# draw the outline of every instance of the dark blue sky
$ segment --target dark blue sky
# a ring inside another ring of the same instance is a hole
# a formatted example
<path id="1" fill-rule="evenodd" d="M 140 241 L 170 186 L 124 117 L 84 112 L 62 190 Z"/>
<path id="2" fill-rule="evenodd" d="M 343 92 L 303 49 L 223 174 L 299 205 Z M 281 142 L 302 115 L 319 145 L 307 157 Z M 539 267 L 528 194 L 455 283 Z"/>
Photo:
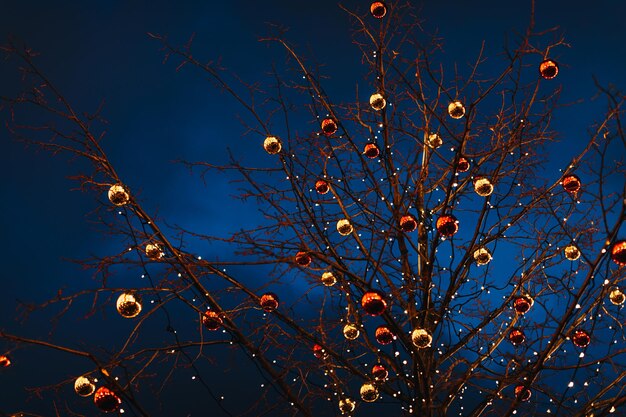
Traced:
<path id="1" fill-rule="evenodd" d="M 210 179 L 208 185 L 173 160 L 224 161 L 227 146 L 249 160 L 260 154 L 259 137 L 245 136 L 235 114 L 243 112 L 231 98 L 221 93 L 197 71 L 186 69 L 176 72 L 174 62 L 164 64 L 158 43 L 148 38 L 147 32 L 166 34 L 176 43 L 182 43 L 194 32 L 196 55 L 214 60 L 221 56 L 223 66 L 250 82 L 266 82 L 272 64 L 284 65 L 284 54 L 277 45 L 259 44 L 256 38 L 267 34 L 266 21 L 290 27 L 287 36 L 303 54 L 327 65 L 322 72 L 330 76 L 325 91 L 339 101 L 353 99 L 355 83 L 353 68 L 361 63 L 358 51 L 350 42 L 350 21 L 333 1 L 233 1 L 211 2 L 113 1 L 104 2 L 71 2 L 27 1 L 3 2 L 0 14 L 0 34 L 41 52 L 38 63 L 75 106 L 83 111 L 93 111 L 104 100 L 103 116 L 108 122 L 104 146 L 122 177 L 141 194 L 146 206 L 172 223 L 206 234 L 224 234 L 255 222 L 256 208 L 228 199 L 234 192 L 226 175 Z M 76 185 L 66 177 L 78 173 L 84 165 L 14 142 L 5 130 L 1 132 L 2 203 L 0 215 L 4 263 L 0 310 L 0 328 L 32 337 L 45 335 L 51 328 L 47 315 L 36 315 L 25 323 L 15 321 L 17 300 L 38 302 L 51 298 L 59 288 L 75 289 L 94 284 L 88 272 L 63 260 L 116 251 L 117 246 L 85 217 L 104 197 L 70 190 Z M 584 103 L 559 111 L 557 123 L 564 139 L 577 143 L 586 139 L 586 127 L 603 112 L 602 103 L 589 102 L 595 91 L 592 74 L 602 83 L 613 82 L 623 89 L 626 66 L 626 45 L 623 39 L 623 19 L 626 14 L 626 2 L 616 0 L 539 2 L 537 9 L 538 27 L 560 26 L 572 48 L 562 48 L 554 53 L 562 68 L 557 82 L 564 84 L 563 101 L 583 99 Z M 430 31 L 437 26 L 446 40 L 444 48 L 450 61 L 472 62 L 484 39 L 489 57 L 501 52 L 505 33 L 525 28 L 529 8 L 524 1 L 454 1 L 425 2 L 422 14 Z M 54 382 L 70 376 L 73 371 L 51 362 L 44 352 L 31 350 L 34 358 L 16 351 L 16 366 L 0 373 L 0 413 L 20 409 L 49 410 L 50 403 L 30 402 L 21 387 Z M 8 61 L 1 66 L 0 94 L 18 92 L 17 79 L 11 69 L 16 62 Z M 107 332 L 95 332 L 84 337 L 98 344 L 107 342 Z M 370 2 L 347 0 L 345 6 L 364 10 Z M 198 252 L 209 258 L 216 250 L 198 247 Z M 48 374 L 41 382 L 34 369 L 45 369 Z M 54 339 L 59 340 L 72 329 L 61 328 Z M 27 373 L 19 362 L 29 360 Z"/>

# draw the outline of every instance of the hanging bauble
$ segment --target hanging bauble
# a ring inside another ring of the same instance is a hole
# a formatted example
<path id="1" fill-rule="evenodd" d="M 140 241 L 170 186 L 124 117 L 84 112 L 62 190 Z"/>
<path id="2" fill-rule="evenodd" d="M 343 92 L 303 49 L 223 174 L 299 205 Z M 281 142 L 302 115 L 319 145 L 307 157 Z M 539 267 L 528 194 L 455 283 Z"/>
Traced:
<path id="1" fill-rule="evenodd" d="M 494 188 L 490 180 L 484 177 L 478 177 L 474 179 L 474 189 L 477 194 L 482 197 L 486 197 L 492 194 Z"/>
<path id="2" fill-rule="evenodd" d="M 543 78 L 547 80 L 555 78 L 557 76 L 559 69 L 558 65 L 555 61 L 550 59 L 546 59 L 540 63 L 539 70 L 540 74 Z"/>
<path id="3" fill-rule="evenodd" d="M 0 368 L 6 368 L 10 366 L 11 365 L 11 361 L 8 355 L 0 355 Z"/>
<path id="4" fill-rule="evenodd" d="M 519 400 L 524 402 L 529 400 L 531 396 L 531 391 L 527 388 L 526 388 L 522 385 L 518 385 L 515 389 L 515 395 Z"/>
<path id="5" fill-rule="evenodd" d="M 118 312 L 122 317 L 127 318 L 133 318 L 137 316 L 141 312 L 142 308 L 141 300 L 138 294 L 131 291 L 128 291 L 121 294 L 118 298 L 116 303 L 116 307 Z"/>
<path id="6" fill-rule="evenodd" d="M 113 412 L 117 410 L 121 404 L 121 399 L 113 391 L 106 387 L 102 386 L 95 391 L 94 398 L 94 402 L 97 407 L 101 410 L 105 412 Z"/>
<path id="7" fill-rule="evenodd" d="M 354 411 L 356 404 L 353 400 L 347 397 L 345 397 L 339 400 L 339 409 L 342 414 L 348 414 Z"/>
<path id="8" fill-rule="evenodd" d="M 626 300 L 626 295 L 618 288 L 613 288 L 610 293 L 609 295 L 609 299 L 612 304 L 617 305 L 623 305 Z"/>
<path id="9" fill-rule="evenodd" d="M 362 385 L 360 389 L 360 394 L 363 401 L 368 402 L 373 402 L 377 400 L 379 396 L 378 390 L 374 384 L 372 383 L 367 382 Z"/>
<path id="10" fill-rule="evenodd" d="M 443 215 L 438 218 L 436 223 L 436 227 L 440 235 L 444 237 L 451 237 L 458 232 L 459 227 L 458 224 L 458 220 L 452 215 Z"/>
<path id="11" fill-rule="evenodd" d="M 432 337 L 430 333 L 425 329 L 421 328 L 417 328 L 412 331 L 411 336 L 412 341 L 415 347 L 422 349 L 430 347 L 432 342 Z"/>
<path id="12" fill-rule="evenodd" d="M 395 340 L 395 336 L 391 329 L 387 326 L 386 325 L 382 325 L 378 327 L 377 328 L 375 332 L 375 337 L 378 343 L 385 345 L 389 344 Z"/>
<path id="13" fill-rule="evenodd" d="M 566 176 L 562 179 L 561 183 L 564 189 L 569 193 L 574 194 L 578 192 L 580 190 L 581 186 L 581 181 L 579 177 L 573 174 L 571 174 Z"/>
<path id="14" fill-rule="evenodd" d="M 400 220 L 400 227 L 403 232 L 408 233 L 413 231 L 416 230 L 417 226 L 417 222 L 414 216 L 409 214 L 402 216 Z"/>
<path id="15" fill-rule="evenodd" d="M 431 148 L 436 149 L 443 145 L 443 141 L 441 137 L 436 133 L 425 133 L 424 137 L 424 141 L 427 146 Z"/>
<path id="16" fill-rule="evenodd" d="M 263 145 L 265 150 L 268 154 L 272 155 L 276 154 L 280 152 L 282 148 L 282 144 L 279 138 L 274 136 L 267 136 L 265 140 Z"/>
<path id="17" fill-rule="evenodd" d="M 321 124 L 321 128 L 323 132 L 326 136 L 330 136 L 336 133 L 336 132 L 338 128 L 337 124 L 335 120 L 331 118 L 327 118 L 323 120 Z"/>
<path id="18" fill-rule="evenodd" d="M 377 145 L 373 143 L 367 143 L 364 148 L 364 152 L 363 152 L 365 156 L 371 159 L 377 158 L 380 154 L 380 151 Z"/>
<path id="19" fill-rule="evenodd" d="M 350 340 L 354 340 L 359 337 L 360 333 L 360 332 L 356 324 L 351 323 L 347 323 L 344 327 L 343 330 L 343 334 L 346 339 Z"/>
<path id="20" fill-rule="evenodd" d="M 370 290 L 365 293 L 362 298 L 361 303 L 363 308 L 368 315 L 374 316 L 378 316 L 384 313 L 387 306 L 387 303 L 384 298 L 384 294 L 380 291 L 376 290 Z"/>
<path id="21" fill-rule="evenodd" d="M 574 331 L 571 337 L 572 343 L 576 346 L 580 348 L 584 348 L 588 346 L 591 340 L 591 338 L 589 334 L 584 330 L 579 329 Z"/>
<path id="22" fill-rule="evenodd" d="M 383 95 L 379 93 L 375 93 L 370 96 L 369 102 L 371 106 L 374 110 L 379 111 L 383 109 L 386 105 L 386 101 Z"/>
<path id="23" fill-rule="evenodd" d="M 581 254 L 580 250 L 573 244 L 568 244 L 564 249 L 564 254 L 567 260 L 574 261 L 580 258 Z"/>
<path id="24" fill-rule="evenodd" d="M 378 363 L 379 364 L 375 364 L 372 368 L 372 376 L 374 377 L 376 381 L 385 381 L 388 377 L 388 371 L 386 367 L 382 364 Z"/>
<path id="25" fill-rule="evenodd" d="M 478 266 L 482 266 L 487 264 L 492 260 L 492 256 L 490 252 L 487 248 L 483 247 L 476 249 L 473 254 L 473 257 L 475 261 Z"/>
<path id="26" fill-rule="evenodd" d="M 307 252 L 301 251 L 295 255 L 295 263 L 299 265 L 299 266 L 306 267 L 310 265 L 312 260 L 310 255 Z"/>
<path id="27" fill-rule="evenodd" d="M 75 392 L 80 396 L 87 397 L 93 394 L 96 388 L 95 384 L 88 378 L 84 376 L 80 376 L 75 380 L 74 387 Z"/>
<path id="28" fill-rule="evenodd" d="M 328 193 L 329 189 L 330 191 L 330 186 L 328 182 L 324 180 L 317 180 L 315 184 L 315 188 L 318 193 L 323 195 L 324 194 Z"/>
<path id="29" fill-rule="evenodd" d="M 510 342 L 514 345 L 519 345 L 525 342 L 525 335 L 522 330 L 518 329 L 512 329 L 510 333 L 509 334 L 509 338 Z"/>
<path id="30" fill-rule="evenodd" d="M 326 359 L 328 356 L 328 354 L 322 346 L 318 344 L 315 344 L 313 347 L 313 353 L 316 358 L 321 359 Z"/>
<path id="31" fill-rule="evenodd" d="M 522 314 L 522 315 L 529 311 L 529 309 L 533 306 L 534 302 L 533 298 L 527 295 L 523 295 L 516 297 L 513 302 L 514 309 L 515 309 L 517 314 Z"/>
<path id="32" fill-rule="evenodd" d="M 209 310 L 204 313 L 202 317 L 202 323 L 208 330 L 215 331 L 219 329 L 223 323 L 222 319 L 218 313 L 214 311 Z"/>
<path id="33" fill-rule="evenodd" d="M 264 311 L 269 312 L 271 312 L 277 309 L 279 305 L 279 299 L 277 295 L 271 292 L 268 292 L 263 295 L 260 299 L 260 304 Z"/>
<path id="34" fill-rule="evenodd" d="M 321 281 L 323 285 L 329 287 L 335 285 L 337 281 L 337 279 L 334 273 L 330 271 L 327 271 L 323 273 L 321 277 Z"/>
<path id="35" fill-rule="evenodd" d="M 158 260 L 164 257 L 166 255 L 165 254 L 158 243 L 148 243 L 145 247 L 145 253 L 148 258 L 152 260 Z"/>
<path id="36" fill-rule="evenodd" d="M 458 162 L 456 168 L 457 171 L 460 172 L 466 172 L 468 171 L 470 167 L 470 163 L 469 162 L 466 158 L 462 157 L 461 157 Z"/>
<path id="37" fill-rule="evenodd" d="M 448 109 L 448 115 L 454 119 L 458 119 L 462 118 L 465 114 L 465 109 L 463 105 L 460 101 L 454 101 L 449 104 Z"/>
<path id="38" fill-rule="evenodd" d="M 128 204 L 130 200 L 130 196 L 124 185 L 120 184 L 115 184 L 110 187 L 108 193 L 108 197 L 111 203 L 117 206 L 122 206 Z"/>
<path id="39" fill-rule="evenodd" d="M 372 2 L 370 7 L 370 11 L 373 17 L 380 19 L 384 17 L 386 15 L 387 9 L 385 3 L 382 1 L 375 1 L 373 2 Z"/>
<path id="40" fill-rule="evenodd" d="M 611 259 L 617 264 L 621 266 L 626 266 L 626 240 L 620 240 L 615 242 L 612 246 L 611 253 Z"/>
<path id="41" fill-rule="evenodd" d="M 348 219 L 342 219 L 338 221 L 336 226 L 337 230 L 340 235 L 345 236 L 350 235 L 353 231 L 353 227 Z"/>

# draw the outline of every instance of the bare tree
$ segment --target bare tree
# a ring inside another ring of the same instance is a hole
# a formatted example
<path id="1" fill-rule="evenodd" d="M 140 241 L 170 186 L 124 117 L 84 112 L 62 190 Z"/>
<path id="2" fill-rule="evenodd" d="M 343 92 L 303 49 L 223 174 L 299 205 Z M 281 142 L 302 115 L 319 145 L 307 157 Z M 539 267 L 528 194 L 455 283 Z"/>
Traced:
<path id="1" fill-rule="evenodd" d="M 89 114 L 78 111 L 38 66 L 33 51 L 8 43 L 3 52 L 19 59 L 26 88 L 21 96 L 1 98 L 14 137 L 88 161 L 92 169 L 75 177 L 81 189 L 107 197 L 94 217 L 120 242 L 118 254 L 84 260 L 102 285 L 72 294 L 61 294 L 29 309 L 57 309 L 60 322 L 70 316 L 78 300 L 89 299 L 91 312 L 113 308 L 136 324 L 115 347 L 78 348 L 73 340 L 60 343 L 1 332 L 0 337 L 14 349 L 32 344 L 88 359 L 90 365 L 74 371 L 75 379 L 59 381 L 58 389 L 72 384 L 79 395 L 92 398 L 99 409 L 145 416 L 159 414 L 159 394 L 182 373 L 191 373 L 211 399 L 210 406 L 226 415 L 371 415 L 386 411 L 398 415 L 441 416 L 542 415 L 601 416 L 624 411 L 626 367 L 622 306 L 626 297 L 619 287 L 625 276 L 626 241 L 619 235 L 625 216 L 623 94 L 612 87 L 597 86 L 606 103 L 605 116 L 589 128 L 586 144 L 555 174 L 543 149 L 558 138 L 551 125 L 559 100 L 557 51 L 566 45 L 556 29 L 536 31 L 532 10 L 528 30 L 509 43 L 497 63 L 486 65 L 482 51 L 472 65 L 444 66 L 440 39 L 424 30 L 409 4 L 373 2 L 369 10 L 344 10 L 355 24 L 354 43 L 361 50 L 367 85 L 356 89 L 354 102 L 337 102 L 324 90 L 324 74 L 301 56 L 279 28 L 262 40 L 285 49 L 288 60 L 285 70 L 273 69 L 273 83 L 262 87 L 234 80 L 215 63 L 196 53 L 191 40 L 180 47 L 158 33 L 149 36 L 161 44 L 166 61 L 195 69 L 242 106 L 245 131 L 267 154 L 253 166 L 243 164 L 235 151 L 228 162 L 194 161 L 184 163 L 207 181 L 225 171 L 237 172 L 240 198 L 257 203 L 263 217 L 257 226 L 226 236 L 207 236 L 172 226 L 143 207 L 152 196 L 138 198 L 118 174 L 106 154 L 99 111 Z M 248 360 L 236 366 L 235 375 L 248 379 L 253 372 L 262 379 L 260 395 L 229 408 L 215 392 L 215 371 L 229 350 Z M 146 279 L 122 289 L 108 285 L 110 274 L 120 266 L 140 272 Z M 234 254 L 228 259 L 203 259 L 193 248 L 203 244 L 228 244 Z M 87 400 L 67 399 L 58 415 L 79 415 Z M 168 338 L 152 335 L 155 326 L 166 324 Z"/>

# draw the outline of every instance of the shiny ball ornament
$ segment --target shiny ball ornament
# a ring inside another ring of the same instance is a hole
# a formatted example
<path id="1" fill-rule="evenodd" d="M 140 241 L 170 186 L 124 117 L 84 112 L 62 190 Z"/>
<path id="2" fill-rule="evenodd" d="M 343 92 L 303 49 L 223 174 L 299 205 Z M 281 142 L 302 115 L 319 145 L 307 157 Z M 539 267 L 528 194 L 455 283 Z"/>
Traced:
<path id="1" fill-rule="evenodd" d="M 279 138 L 274 136 L 268 136 L 264 141 L 263 146 L 265 150 L 268 154 L 273 155 L 279 153 L 282 149 L 282 144 Z"/>
<path id="2" fill-rule="evenodd" d="M 335 285 L 337 281 L 337 279 L 333 272 L 329 271 L 323 273 L 321 277 L 321 281 L 323 285 L 329 287 Z"/>
<path id="3" fill-rule="evenodd" d="M 564 254 L 567 260 L 574 261 L 580 258 L 581 254 L 580 250 L 573 244 L 568 244 L 564 249 Z"/>
<path id="4" fill-rule="evenodd" d="M 271 292 L 267 292 L 260 299 L 260 305 L 265 312 L 273 312 L 278 308 L 279 304 L 279 299 L 277 295 Z"/>
<path id="5" fill-rule="evenodd" d="M 379 394 L 378 390 L 374 384 L 372 383 L 367 382 L 362 385 L 360 389 L 360 394 L 363 401 L 368 402 L 373 402 L 377 400 L 379 396 Z"/>
<path id="6" fill-rule="evenodd" d="M 612 247 L 611 252 L 611 258 L 614 262 L 620 266 L 626 266 L 626 240 L 621 240 L 615 242 Z"/>
<path id="7" fill-rule="evenodd" d="M 417 328 L 412 331 L 411 336 L 412 342 L 416 348 L 422 349 L 430 347 L 432 342 L 432 337 L 429 332 L 425 329 L 421 328 Z"/>
<path id="8" fill-rule="evenodd" d="M 367 157 L 371 159 L 377 158 L 380 154 L 380 151 L 377 145 L 372 143 L 369 143 L 365 145 L 363 154 Z"/>
<path id="9" fill-rule="evenodd" d="M 388 377 L 388 371 L 386 367 L 382 364 L 378 363 L 379 364 L 375 364 L 372 368 L 372 376 L 374 377 L 376 381 L 385 381 Z"/>
<path id="10" fill-rule="evenodd" d="M 331 118 L 327 118 L 323 120 L 321 124 L 321 128 L 323 132 L 326 136 L 330 136 L 336 133 L 336 132 L 338 128 L 337 124 L 335 120 Z"/>
<path id="11" fill-rule="evenodd" d="M 488 264 L 492 259 L 492 256 L 490 252 L 487 248 L 483 247 L 476 249 L 473 254 L 473 257 L 476 263 L 476 265 L 481 266 Z"/>
<path id="12" fill-rule="evenodd" d="M 340 235 L 345 236 L 350 235 L 353 231 L 354 230 L 349 220 L 345 219 L 342 219 L 338 221 L 336 226 L 337 230 Z"/>
<path id="13" fill-rule="evenodd" d="M 315 184 L 315 188 L 318 193 L 323 195 L 324 194 L 328 193 L 330 189 L 330 186 L 328 182 L 324 180 L 318 180 Z"/>
<path id="14" fill-rule="evenodd" d="M 139 315 L 142 309 L 141 298 L 133 292 L 129 291 L 121 294 L 118 298 L 116 303 L 116 307 L 119 314 L 124 318 L 133 318 Z"/>
<path id="15" fill-rule="evenodd" d="M 619 288 L 616 288 L 612 289 L 609 295 L 609 299 L 612 304 L 617 305 L 623 305 L 626 300 L 626 296 Z"/>
<path id="16" fill-rule="evenodd" d="M 441 137 L 436 133 L 432 133 L 430 134 L 426 133 L 424 141 L 427 146 L 431 148 L 436 149 L 442 146 L 443 145 L 443 141 Z"/>
<path id="17" fill-rule="evenodd" d="M 215 331 L 219 329 L 223 323 L 222 319 L 218 313 L 214 311 L 209 310 L 204 313 L 202 317 L 202 323 L 204 327 L 211 331 Z"/>
<path id="18" fill-rule="evenodd" d="M 299 266 L 306 267 L 310 265 L 312 260 L 310 255 L 306 252 L 301 251 L 296 254 L 295 259 L 295 263 L 299 265 Z"/>
<path id="19" fill-rule="evenodd" d="M 74 387 L 75 392 L 80 396 L 87 397 L 93 394 L 96 388 L 94 383 L 88 378 L 84 376 L 80 376 L 75 380 Z"/>
<path id="20" fill-rule="evenodd" d="M 374 316 L 378 316 L 384 313 L 384 312 L 387 307 L 387 303 L 384 298 L 384 294 L 380 291 L 376 290 L 372 290 L 367 292 L 362 296 L 361 304 L 363 308 L 368 315 Z"/>
<path id="21" fill-rule="evenodd" d="M 354 411 L 356 404 L 353 400 L 347 397 L 346 397 L 339 400 L 339 409 L 342 414 L 348 414 Z"/>
<path id="22" fill-rule="evenodd" d="M 101 410 L 105 412 L 115 412 L 119 408 L 121 404 L 121 400 L 119 396 L 114 392 L 106 387 L 102 386 L 95 391 L 94 398 L 94 402 L 97 407 Z"/>
<path id="23" fill-rule="evenodd" d="M 395 336 L 391 329 L 387 326 L 385 325 L 381 325 L 376 329 L 375 333 L 375 337 L 378 343 L 382 345 L 386 345 L 389 344 L 395 340 Z"/>
<path id="24" fill-rule="evenodd" d="M 550 59 L 546 59 L 540 63 L 539 70 L 541 77 L 547 80 L 555 78 L 557 76 L 559 69 L 558 65 L 555 61 Z"/>
<path id="25" fill-rule="evenodd" d="M 372 2 L 370 7 L 370 11 L 373 17 L 380 19 L 384 17 L 386 15 L 387 11 L 386 5 L 384 2 L 380 1 L 376 1 Z"/>
<path id="26" fill-rule="evenodd" d="M 581 181 L 579 177 L 575 175 L 571 174 L 566 176 L 562 179 L 561 183 L 564 189 L 569 193 L 574 194 L 578 192 L 580 190 L 581 186 Z"/>
<path id="27" fill-rule="evenodd" d="M 456 169 L 459 172 L 466 172 L 468 171 L 470 167 L 470 163 L 469 162 L 466 158 L 462 157 L 458 161 Z"/>
<path id="28" fill-rule="evenodd" d="M 8 355 L 0 355 L 0 368 L 6 368 L 12 365 L 10 364 L 12 363 Z"/>
<path id="29" fill-rule="evenodd" d="M 478 178 L 474 179 L 474 189 L 477 194 L 482 197 L 486 197 L 492 194 L 494 188 L 489 179 L 483 177 Z"/>
<path id="30" fill-rule="evenodd" d="M 522 315 L 529 311 L 529 310 L 535 302 L 532 297 L 526 295 L 522 295 L 515 298 L 513 302 L 513 306 L 516 311 L 516 313 Z"/>
<path id="31" fill-rule="evenodd" d="M 130 196 L 124 185 L 120 184 L 116 184 L 109 187 L 108 195 L 109 201 L 113 204 L 117 206 L 122 206 L 128 204 L 130 200 Z"/>
<path id="32" fill-rule="evenodd" d="M 400 220 L 400 227 L 403 232 L 408 233 L 413 231 L 416 230 L 417 226 L 417 222 L 414 216 L 409 214 L 409 215 L 402 216 Z"/>
<path id="33" fill-rule="evenodd" d="M 438 218 L 436 223 L 436 227 L 440 235 L 447 237 L 451 237 L 458 232 L 459 227 L 458 224 L 458 220 L 452 215 L 443 215 Z"/>
<path id="34" fill-rule="evenodd" d="M 462 118 L 465 114 L 465 109 L 463 105 L 460 101 L 454 101 L 449 104 L 448 109 L 448 113 L 450 117 L 454 119 L 458 119 Z"/>
<path id="35" fill-rule="evenodd" d="M 321 359 L 326 359 L 328 356 L 328 354 L 322 346 L 318 344 L 315 344 L 313 347 L 313 353 L 316 358 Z"/>
<path id="36" fill-rule="evenodd" d="M 351 323 L 347 323 L 344 327 L 343 330 L 343 334 L 346 339 L 350 340 L 354 340 L 358 338 L 360 334 L 360 332 L 356 324 Z"/>
<path id="37" fill-rule="evenodd" d="M 518 385 L 515 389 L 515 395 L 519 400 L 523 402 L 528 401 L 531 397 L 531 391 L 527 388 L 526 388 L 522 385 Z"/>
<path id="38" fill-rule="evenodd" d="M 145 253 L 148 258 L 152 260 L 158 260 L 164 257 L 165 255 L 159 244 L 155 243 L 150 243 L 146 245 L 145 249 Z"/>
<path id="39" fill-rule="evenodd" d="M 513 329 L 509 334 L 509 340 L 512 344 L 516 346 L 521 344 L 525 342 L 525 334 L 519 329 Z"/>
<path id="40" fill-rule="evenodd" d="M 571 337 L 572 343 L 576 346 L 580 348 L 584 348 L 588 346 L 589 345 L 591 340 L 590 335 L 584 330 L 582 330 L 578 329 L 580 330 L 575 330 Z"/>
<path id="41" fill-rule="evenodd" d="M 369 101 L 370 105 L 374 110 L 379 111 L 385 108 L 386 104 L 386 101 L 383 95 L 379 93 L 375 93 L 370 96 L 370 97 Z"/>

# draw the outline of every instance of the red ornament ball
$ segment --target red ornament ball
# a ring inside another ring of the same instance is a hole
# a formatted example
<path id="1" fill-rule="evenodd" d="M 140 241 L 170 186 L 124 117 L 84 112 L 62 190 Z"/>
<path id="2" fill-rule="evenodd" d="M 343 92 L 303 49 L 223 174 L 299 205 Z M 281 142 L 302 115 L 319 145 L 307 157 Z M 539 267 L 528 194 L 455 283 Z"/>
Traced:
<path id="1" fill-rule="evenodd" d="M 386 367 L 382 364 L 378 363 L 379 364 L 375 364 L 372 368 L 372 374 L 376 381 L 383 381 L 387 379 L 388 377 L 388 371 Z"/>
<path id="2" fill-rule="evenodd" d="M 613 261 L 620 266 L 626 266 L 626 240 L 621 240 L 615 242 L 612 247 L 611 252 L 611 257 Z"/>
<path id="3" fill-rule="evenodd" d="M 581 187 L 581 182 L 578 176 L 571 174 L 564 177 L 561 183 L 564 189 L 569 193 L 573 194 L 579 191 Z"/>
<path id="4" fill-rule="evenodd" d="M 437 219 L 436 226 L 438 231 L 442 236 L 447 237 L 451 237 L 458 232 L 458 220 L 452 215 L 443 215 Z"/>
<path id="5" fill-rule="evenodd" d="M 301 251 L 296 254 L 295 259 L 296 264 L 300 266 L 305 267 L 309 266 L 312 260 L 310 255 L 306 252 Z"/>
<path id="6" fill-rule="evenodd" d="M 400 226 L 403 232 L 407 233 L 416 230 L 417 226 L 417 222 L 414 216 L 409 214 L 409 215 L 402 216 L 400 220 Z"/>
<path id="7" fill-rule="evenodd" d="M 581 329 L 574 331 L 573 335 L 571 337 L 572 343 L 576 346 L 580 348 L 584 348 L 588 346 L 589 345 L 591 340 L 590 335 L 584 330 L 579 330 Z"/>
<path id="8" fill-rule="evenodd" d="M 369 143 L 365 145 L 364 151 L 364 155 L 371 159 L 377 158 L 380 154 L 380 151 L 377 145 L 373 143 Z"/>
<path id="9" fill-rule="evenodd" d="M 516 297 L 514 300 L 513 304 L 514 308 L 518 314 L 524 314 L 529 311 L 534 302 L 534 301 L 531 297 L 526 295 L 521 295 L 523 296 Z"/>
<path id="10" fill-rule="evenodd" d="M 385 3 L 381 1 L 376 1 L 372 3 L 371 2 L 370 11 L 372 15 L 372 16 L 379 19 L 383 18 L 386 14 L 387 10 Z"/>
<path id="11" fill-rule="evenodd" d="M 555 78 L 557 75 L 559 70 L 558 63 L 551 59 L 547 59 L 540 63 L 539 70 L 540 74 L 543 78 L 547 80 Z"/>
<path id="12" fill-rule="evenodd" d="M 223 322 L 220 316 L 217 312 L 209 310 L 210 311 L 205 312 L 202 318 L 202 323 L 208 330 L 215 331 L 219 329 Z"/>
<path id="13" fill-rule="evenodd" d="M 459 172 L 466 172 L 468 171 L 470 167 L 470 163 L 469 162 L 466 158 L 462 157 L 458 161 L 456 169 Z"/>
<path id="14" fill-rule="evenodd" d="M 324 180 L 318 180 L 315 184 L 315 188 L 318 193 L 323 195 L 324 194 L 328 193 L 330 187 L 328 182 Z"/>
<path id="15" fill-rule="evenodd" d="M 6 368 L 10 366 L 11 365 L 11 361 L 8 355 L 0 355 L 0 368 Z"/>
<path id="16" fill-rule="evenodd" d="M 277 309 L 279 305 L 279 300 L 277 295 L 271 292 L 268 292 L 263 295 L 260 300 L 260 304 L 264 311 L 269 312 L 271 312 Z"/>
<path id="17" fill-rule="evenodd" d="M 515 394 L 517 398 L 521 401 L 528 401 L 530 398 L 532 394 L 530 390 L 522 385 L 518 385 L 515 389 Z"/>
<path id="18" fill-rule="evenodd" d="M 375 337 L 378 343 L 385 345 L 389 344 L 395 339 L 395 335 L 389 327 L 385 325 L 381 325 L 376 329 L 375 333 Z"/>
<path id="19" fill-rule="evenodd" d="M 313 347 L 313 353 L 316 358 L 320 359 L 324 359 L 328 357 L 328 355 L 324 348 L 320 345 L 319 344 L 315 344 Z"/>
<path id="20" fill-rule="evenodd" d="M 376 290 L 372 290 L 365 293 L 362 298 L 361 303 L 363 308 L 368 315 L 374 316 L 378 316 L 384 313 L 387 306 L 387 303 L 384 298 L 384 294 L 380 291 Z"/>
<path id="21" fill-rule="evenodd" d="M 335 120 L 331 118 L 327 118 L 322 121 L 321 126 L 323 132 L 326 136 L 330 136 L 336 133 L 336 132 L 338 128 L 337 124 Z"/>
<path id="22" fill-rule="evenodd" d="M 95 391 L 94 398 L 94 402 L 97 407 L 101 410 L 105 412 L 113 412 L 117 410 L 121 405 L 121 401 L 120 397 L 107 387 L 102 386 Z"/>
<path id="23" fill-rule="evenodd" d="M 509 338 L 510 342 L 514 345 L 519 345 L 525 342 L 525 334 L 519 329 L 513 329 L 509 334 Z"/>

